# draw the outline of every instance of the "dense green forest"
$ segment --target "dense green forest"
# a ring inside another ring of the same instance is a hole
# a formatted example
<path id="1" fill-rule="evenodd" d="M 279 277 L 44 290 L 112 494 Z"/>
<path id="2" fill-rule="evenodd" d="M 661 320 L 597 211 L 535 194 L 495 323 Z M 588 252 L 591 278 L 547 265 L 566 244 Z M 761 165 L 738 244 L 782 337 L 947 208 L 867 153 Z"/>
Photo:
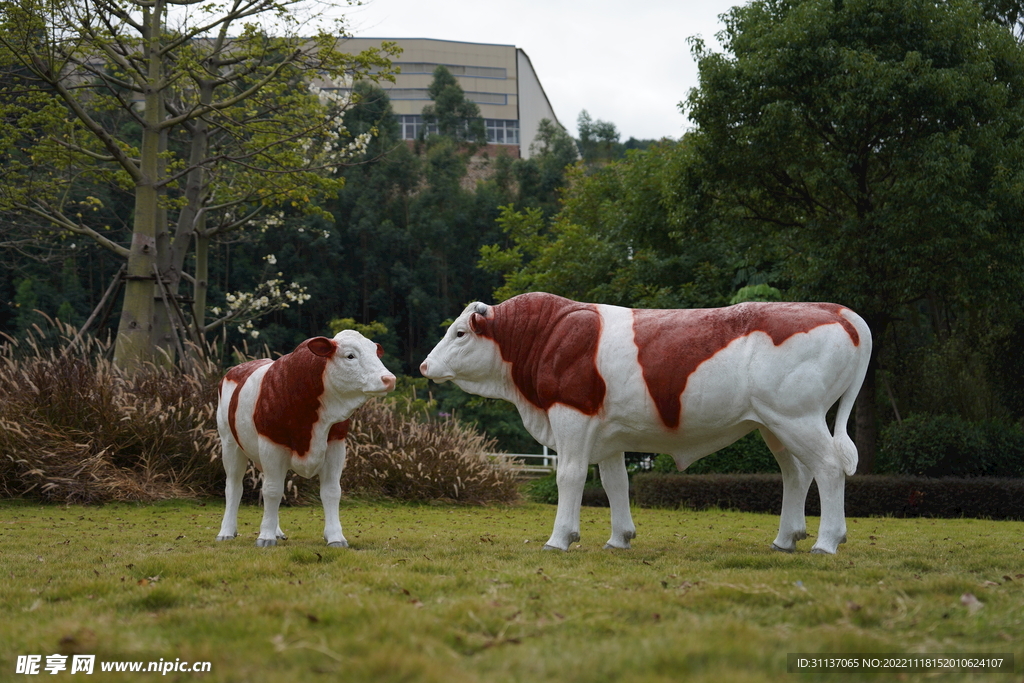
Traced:
<path id="1" fill-rule="evenodd" d="M 211 234 L 205 262 L 211 320 L 252 292 L 255 300 L 291 281 L 291 294 L 206 332 L 207 340 L 226 348 L 244 343 L 282 354 L 307 337 L 348 325 L 367 330 L 386 348 L 389 368 L 410 376 L 454 316 L 471 300 L 498 301 L 521 292 L 543 290 L 584 300 L 640 307 L 706 307 L 757 299 L 837 301 L 862 313 L 875 333 L 875 359 L 857 411 L 856 430 L 864 472 L 876 467 L 873 443 L 898 443 L 909 430 L 1017 458 L 1024 399 L 1024 61 L 1017 3 L 904 0 L 756 0 L 724 14 L 722 53 L 693 42 L 701 84 L 677 99 L 694 127 L 679 140 L 622 142 L 614 124 L 579 113 L 577 140 L 549 120 L 543 123 L 529 159 L 482 154 L 472 106 L 444 68 L 436 74 L 429 114 L 441 133 L 410 143 L 401 139 L 385 90 L 368 78 L 358 83 L 338 122 L 347 140 L 366 141 L 319 184 L 319 195 L 305 204 L 290 194 L 253 218 L 251 228 Z M 0 203 L 0 331 L 16 338 L 49 316 L 80 325 L 93 313 L 125 262 L 101 242 L 26 212 L 7 188 Z M 82 173 L 64 187 L 81 221 L 124 246 L 132 240 L 133 189 L 113 175 Z M 2 63 L 3 183 L 27 182 L 24 162 L 17 157 L 41 146 L 25 122 L 42 110 L 22 98 L 33 83 L 7 49 Z M 509 450 L 533 449 L 512 409 L 420 381 L 415 387 L 439 399 L 438 409 L 476 419 Z M 122 302 L 111 296 L 91 326 L 95 334 L 115 334 Z M 133 146 L 140 132 L 127 121 L 118 129 Z M 881 452 L 877 465 L 892 471 L 903 467 Z M 197 251 L 184 257 L 183 272 L 196 272 Z M 68 171 L 54 157 L 48 162 L 56 174 Z"/>

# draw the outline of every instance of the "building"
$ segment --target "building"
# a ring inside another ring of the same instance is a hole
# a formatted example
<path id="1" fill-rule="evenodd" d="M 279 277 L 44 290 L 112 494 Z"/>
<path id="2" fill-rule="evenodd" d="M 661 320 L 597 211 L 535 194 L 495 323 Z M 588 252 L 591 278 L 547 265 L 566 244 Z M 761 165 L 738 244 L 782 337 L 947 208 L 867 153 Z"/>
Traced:
<path id="1" fill-rule="evenodd" d="M 431 102 L 427 90 L 433 78 L 433 72 L 438 65 L 445 65 L 458 81 L 468 99 L 478 105 L 485 123 L 488 145 L 497 147 L 493 152 L 503 149 L 515 157 L 528 158 L 540 121 L 546 118 L 560 125 L 528 56 L 523 50 L 514 46 L 416 38 L 350 38 L 345 40 L 344 50 L 355 53 L 371 47 L 377 47 L 385 40 L 397 43 L 404 51 L 393 63 L 401 70 L 394 83 L 382 82 L 381 86 L 387 91 L 400 124 L 403 139 L 415 140 L 423 130 L 422 108 Z"/>

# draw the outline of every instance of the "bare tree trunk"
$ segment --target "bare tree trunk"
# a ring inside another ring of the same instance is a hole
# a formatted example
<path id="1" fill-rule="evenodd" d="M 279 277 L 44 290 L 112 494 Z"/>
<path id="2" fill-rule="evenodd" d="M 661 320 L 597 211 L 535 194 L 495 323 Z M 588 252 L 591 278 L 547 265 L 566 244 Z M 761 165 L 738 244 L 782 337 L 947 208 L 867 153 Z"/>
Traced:
<path id="1" fill-rule="evenodd" d="M 208 284 L 209 273 L 208 266 L 210 239 L 201 228 L 196 233 L 196 244 L 195 248 L 196 258 L 193 289 L 193 317 L 198 339 L 203 340 L 205 336 L 205 314 L 207 302 Z"/>
<path id="2" fill-rule="evenodd" d="M 127 264 L 125 295 L 115 344 L 114 363 L 123 370 L 133 372 L 153 358 L 152 333 L 154 322 L 154 267 L 157 255 L 157 237 L 160 131 L 163 110 L 161 93 L 159 87 L 162 77 L 162 67 L 159 46 L 163 3 L 158 1 L 155 7 L 143 7 L 143 18 L 148 66 L 148 81 L 151 87 L 145 92 L 145 106 L 140 165 L 141 177 L 136 184 L 136 190 L 133 233 Z"/>

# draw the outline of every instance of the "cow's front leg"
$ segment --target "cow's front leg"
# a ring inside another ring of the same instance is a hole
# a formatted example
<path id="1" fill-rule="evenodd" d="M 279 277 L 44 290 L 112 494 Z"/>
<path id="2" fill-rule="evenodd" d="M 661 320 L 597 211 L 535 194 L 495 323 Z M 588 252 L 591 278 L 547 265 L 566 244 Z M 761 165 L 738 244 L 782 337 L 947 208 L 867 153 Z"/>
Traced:
<path id="1" fill-rule="evenodd" d="M 552 534 L 543 549 L 567 551 L 571 543 L 579 541 L 580 511 L 583 491 L 589 466 L 588 459 L 582 455 L 565 457 L 560 450 L 556 478 L 558 493 L 557 513 Z"/>
<path id="2" fill-rule="evenodd" d="M 324 466 L 320 474 L 320 494 L 323 506 L 325 520 L 324 537 L 329 547 L 343 548 L 348 547 L 348 543 L 342 532 L 339 509 L 341 496 L 340 480 L 345 461 L 345 443 L 342 439 L 328 442 Z"/>
<path id="3" fill-rule="evenodd" d="M 264 510 L 259 536 L 256 542 L 256 547 L 267 547 L 276 546 L 278 538 L 284 538 L 284 534 L 279 525 L 279 508 L 284 492 L 284 486 L 288 468 L 288 459 L 287 455 L 279 456 L 265 456 L 261 452 L 261 461 L 264 467 L 263 476 L 262 494 Z"/>
<path id="4" fill-rule="evenodd" d="M 630 549 L 630 540 L 636 537 L 635 527 L 631 515 L 629 500 L 629 482 L 623 453 L 618 453 L 601 461 L 599 465 L 602 485 L 608 497 L 611 513 L 611 523 L 612 529 L 611 536 L 604 548 Z"/>

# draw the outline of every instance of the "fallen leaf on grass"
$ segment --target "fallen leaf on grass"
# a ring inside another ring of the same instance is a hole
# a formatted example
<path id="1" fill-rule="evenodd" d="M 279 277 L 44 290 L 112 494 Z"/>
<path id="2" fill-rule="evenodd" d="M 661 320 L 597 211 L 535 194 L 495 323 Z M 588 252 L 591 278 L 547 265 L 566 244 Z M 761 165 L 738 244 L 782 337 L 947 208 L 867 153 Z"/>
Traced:
<path id="1" fill-rule="evenodd" d="M 985 605 L 971 593 L 964 593 L 960 599 L 961 604 L 967 608 L 969 613 L 973 614 L 982 608 Z"/>

